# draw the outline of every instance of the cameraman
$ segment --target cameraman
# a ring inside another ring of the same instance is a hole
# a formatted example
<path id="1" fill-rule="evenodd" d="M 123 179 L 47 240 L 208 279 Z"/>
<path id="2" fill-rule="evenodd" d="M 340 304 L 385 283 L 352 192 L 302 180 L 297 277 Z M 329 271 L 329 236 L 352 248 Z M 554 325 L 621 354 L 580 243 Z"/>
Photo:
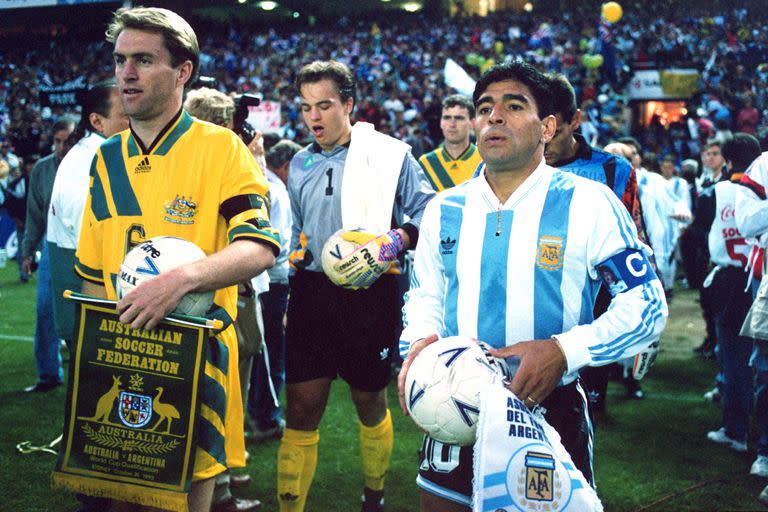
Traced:
<path id="1" fill-rule="evenodd" d="M 259 293 L 268 290 L 269 282 L 266 271 L 249 281 L 238 285 L 238 307 L 235 325 L 238 340 L 239 368 L 242 398 L 245 410 L 253 356 L 258 352 L 262 342 L 261 325 L 261 310 L 256 301 Z M 236 103 L 233 98 L 212 88 L 204 87 L 189 91 L 183 107 L 191 115 L 205 121 L 234 130 L 243 139 L 243 129 L 237 130 L 235 124 Z M 251 479 L 248 474 L 232 475 L 228 470 L 217 477 L 213 499 L 212 512 L 245 512 L 254 511 L 261 507 L 261 501 L 237 498 L 231 494 L 230 489 L 249 485 Z M 251 140 L 245 141 L 261 170 L 266 168 L 260 132 L 250 130 L 254 135 Z"/>

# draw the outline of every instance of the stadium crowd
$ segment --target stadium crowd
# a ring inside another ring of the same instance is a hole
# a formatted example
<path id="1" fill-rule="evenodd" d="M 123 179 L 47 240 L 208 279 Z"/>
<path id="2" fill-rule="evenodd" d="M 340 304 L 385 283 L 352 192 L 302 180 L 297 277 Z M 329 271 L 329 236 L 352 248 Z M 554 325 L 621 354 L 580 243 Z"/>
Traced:
<path id="1" fill-rule="evenodd" d="M 732 263 L 727 256 L 718 261 L 720 246 L 714 246 L 709 231 L 721 228 L 713 211 L 725 193 L 732 203 L 734 191 L 714 184 L 737 181 L 768 144 L 768 62 L 761 62 L 768 53 L 767 15 L 742 9 L 723 14 L 672 19 L 628 12 L 616 25 L 602 24 L 593 16 L 563 15 L 560 19 L 497 14 L 484 18 L 462 17 L 435 23 L 416 16 L 397 24 L 340 20 L 331 29 L 288 32 L 275 28 L 257 32 L 224 27 L 201 35 L 200 74 L 214 78 L 215 87 L 226 94 L 256 92 L 281 104 L 281 123 L 273 138 L 307 144 L 314 140 L 302 116 L 302 99 L 294 86 L 297 71 L 313 60 L 335 60 L 351 68 L 359 85 L 352 120 L 371 122 L 378 131 L 409 143 L 415 158 L 430 154 L 446 138 L 443 100 L 455 92 L 445 81 L 443 69 L 449 59 L 459 63 L 475 78 L 497 63 L 521 57 L 545 73 L 560 73 L 572 84 L 579 113 L 580 147 L 602 148 L 618 141 L 608 152 L 625 157 L 637 172 L 635 193 L 645 212 L 636 216 L 638 232 L 646 230 L 669 301 L 672 297 L 677 261 L 683 264 L 684 285 L 701 290 L 703 312 L 709 323 L 707 337 L 698 351 L 711 356 L 717 344 L 721 374 L 710 398 L 723 397 L 723 428 L 708 434 L 709 440 L 743 452 L 753 388 L 744 381 L 749 353 L 732 349 L 754 293 L 740 292 L 740 311 L 721 310 L 707 298 L 705 279 L 711 262 L 726 269 Z M 112 47 L 95 34 L 93 42 L 60 38 L 0 53 L 0 203 L 16 221 L 19 234 L 23 233 L 25 208 L 19 206 L 27 192 L 32 165 L 50 152 L 56 128 L 74 112 L 40 103 L 39 87 L 58 85 L 85 77 L 90 84 L 113 76 Z M 698 90 L 687 102 L 681 118 L 669 120 L 656 114 L 648 125 L 638 123 L 625 89 L 635 69 L 695 68 L 700 74 Z M 768 423 L 759 417 L 762 438 L 751 473 L 768 478 Z M 252 429 L 280 436 L 286 425 L 277 415 L 269 426 Z M 757 375 L 768 383 L 768 356 L 756 348 L 753 357 L 767 365 Z M 269 169 L 287 166 L 297 147 L 280 163 L 266 151 Z M 738 272 L 757 266 L 752 254 L 738 259 Z M 638 383 L 629 381 L 627 391 L 632 399 L 644 397 Z M 761 381 L 757 400 L 768 400 L 768 385 Z M 470 119 L 476 113 L 458 102 L 449 107 L 467 110 Z M 20 279 L 27 280 L 29 268 L 20 266 Z M 380 503 L 380 488 L 367 499 Z M 561 110 L 557 124 L 571 122 Z M 555 159 L 557 167 L 568 167 L 567 159 Z M 750 188 L 760 197 L 760 182 Z M 740 410 L 735 410 L 735 394 L 739 395 Z M 593 65 L 598 53 L 603 66 Z"/>
<path id="2" fill-rule="evenodd" d="M 600 71 L 584 66 L 584 56 L 596 53 L 602 43 L 597 16 L 564 15 L 559 18 L 497 14 L 482 18 L 449 19 L 436 24 L 416 16 L 393 24 L 339 20 L 335 27 L 288 33 L 278 28 L 255 32 L 224 27 L 201 36 L 201 74 L 215 77 L 223 92 L 261 92 L 267 100 L 279 101 L 282 106 L 282 136 L 302 142 L 310 138 L 300 119 L 296 92 L 291 85 L 298 67 L 314 59 L 335 59 L 352 67 L 359 82 L 359 100 L 354 117 L 371 122 L 380 130 L 410 141 L 418 156 L 436 146 L 442 139 L 439 128 L 440 101 L 451 92 L 442 79 L 446 58 L 455 60 L 474 76 L 494 62 L 521 55 L 544 71 L 563 72 L 574 86 L 582 108 L 588 115 L 588 130 L 595 144 L 603 145 L 620 136 L 634 135 L 646 150 L 656 156 L 646 163 L 654 169 L 666 154 L 674 154 L 678 164 L 685 158 L 697 157 L 702 143 L 719 132 L 742 131 L 764 137 L 768 131 L 768 62 L 763 62 L 768 48 L 768 35 L 763 29 L 766 13 L 737 10 L 719 15 L 666 19 L 647 13 L 628 13 L 610 29 L 615 55 L 613 72 L 607 59 Z M 48 153 L 50 128 L 64 110 L 41 107 L 35 84 L 55 86 L 86 75 L 89 84 L 112 75 L 110 49 L 96 31 L 91 42 L 60 37 L 36 44 L 7 48 L 0 56 L 0 140 L 4 143 L 0 157 L 8 159 L 9 150 L 19 157 L 28 158 Z M 664 126 L 660 120 L 647 127 L 632 125 L 624 88 L 632 70 L 645 67 L 692 67 L 701 71 L 700 92 L 689 101 L 687 122 Z"/>

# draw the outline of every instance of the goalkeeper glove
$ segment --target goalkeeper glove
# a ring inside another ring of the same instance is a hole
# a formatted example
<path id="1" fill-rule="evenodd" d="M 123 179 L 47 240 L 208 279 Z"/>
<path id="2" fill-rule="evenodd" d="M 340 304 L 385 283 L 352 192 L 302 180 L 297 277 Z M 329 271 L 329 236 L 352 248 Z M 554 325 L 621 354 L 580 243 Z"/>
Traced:
<path id="1" fill-rule="evenodd" d="M 385 233 L 378 236 L 367 232 L 355 230 L 353 231 L 348 231 L 343 234 L 343 239 L 364 246 L 372 243 L 377 246 L 377 260 L 383 262 L 391 262 L 395 260 L 400 252 L 404 249 L 404 239 L 397 229 L 393 229 Z"/>

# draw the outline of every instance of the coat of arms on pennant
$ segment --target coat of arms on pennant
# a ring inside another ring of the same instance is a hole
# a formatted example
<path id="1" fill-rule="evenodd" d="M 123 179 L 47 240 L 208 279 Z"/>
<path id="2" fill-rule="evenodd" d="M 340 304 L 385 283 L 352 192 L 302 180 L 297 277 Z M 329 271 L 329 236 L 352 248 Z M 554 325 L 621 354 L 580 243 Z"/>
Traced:
<path id="1" fill-rule="evenodd" d="M 105 497 L 167 510 L 186 511 L 193 470 L 195 432 L 200 403 L 198 388 L 202 378 L 205 359 L 205 350 L 211 327 L 204 319 L 167 319 L 153 330 L 133 329 L 119 322 L 113 302 L 71 294 L 79 306 L 77 351 L 71 359 L 67 407 L 61 452 L 53 477 L 54 485 L 87 495 Z"/>
<path id="2" fill-rule="evenodd" d="M 120 419 L 123 424 L 132 428 L 139 428 L 144 426 L 150 421 L 152 414 L 152 397 L 125 391 L 120 391 Z"/>

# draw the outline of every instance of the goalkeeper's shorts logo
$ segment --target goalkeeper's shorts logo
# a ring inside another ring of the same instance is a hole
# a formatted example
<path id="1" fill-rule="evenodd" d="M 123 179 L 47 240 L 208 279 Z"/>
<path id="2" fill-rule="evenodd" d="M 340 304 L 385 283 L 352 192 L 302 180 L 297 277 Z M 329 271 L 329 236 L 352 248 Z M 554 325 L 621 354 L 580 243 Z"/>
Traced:
<path id="1" fill-rule="evenodd" d="M 555 271 L 563 267 L 564 249 L 564 245 L 561 237 L 547 236 L 543 236 L 539 239 L 536 262 L 536 265 L 544 270 Z"/>

